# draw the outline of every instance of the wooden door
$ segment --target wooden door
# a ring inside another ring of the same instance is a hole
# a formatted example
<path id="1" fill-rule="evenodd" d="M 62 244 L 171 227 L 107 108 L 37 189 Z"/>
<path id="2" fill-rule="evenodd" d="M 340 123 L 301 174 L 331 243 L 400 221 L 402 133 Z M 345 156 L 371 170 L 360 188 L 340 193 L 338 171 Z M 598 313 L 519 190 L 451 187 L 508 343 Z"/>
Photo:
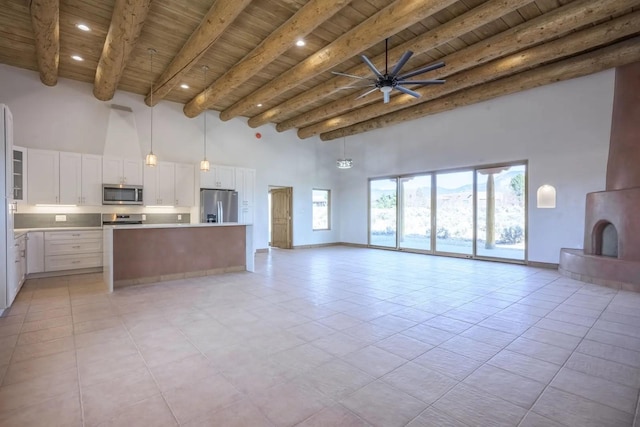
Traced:
<path id="1" fill-rule="evenodd" d="M 271 189 L 271 216 L 272 220 L 271 229 L 271 246 L 286 249 L 292 248 L 292 187 Z"/>

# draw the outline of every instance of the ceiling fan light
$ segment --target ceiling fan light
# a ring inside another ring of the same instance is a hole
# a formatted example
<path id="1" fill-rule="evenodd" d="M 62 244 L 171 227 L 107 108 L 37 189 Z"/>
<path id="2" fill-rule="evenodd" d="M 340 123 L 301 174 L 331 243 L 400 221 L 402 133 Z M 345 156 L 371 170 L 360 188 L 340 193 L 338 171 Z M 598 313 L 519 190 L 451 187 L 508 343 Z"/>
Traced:
<path id="1" fill-rule="evenodd" d="M 390 93 L 392 89 L 392 87 L 390 86 L 383 86 L 379 88 L 382 93 Z"/>
<path id="2" fill-rule="evenodd" d="M 353 167 L 353 163 L 352 159 L 348 159 L 344 158 L 346 159 L 338 159 L 336 162 L 337 167 L 340 169 L 348 169 Z"/>

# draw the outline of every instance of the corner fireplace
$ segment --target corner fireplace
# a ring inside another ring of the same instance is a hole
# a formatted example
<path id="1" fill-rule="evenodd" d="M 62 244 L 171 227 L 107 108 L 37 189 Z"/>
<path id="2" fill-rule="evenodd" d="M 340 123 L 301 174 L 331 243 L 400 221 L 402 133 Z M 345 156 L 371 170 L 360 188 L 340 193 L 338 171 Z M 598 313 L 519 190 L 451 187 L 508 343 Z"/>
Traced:
<path id="1" fill-rule="evenodd" d="M 606 191 L 590 193 L 586 197 L 584 249 L 561 249 L 559 272 L 579 280 L 640 292 L 640 168 L 636 166 L 640 163 L 640 62 L 616 68 L 616 75 L 609 154 L 607 168 Z"/>

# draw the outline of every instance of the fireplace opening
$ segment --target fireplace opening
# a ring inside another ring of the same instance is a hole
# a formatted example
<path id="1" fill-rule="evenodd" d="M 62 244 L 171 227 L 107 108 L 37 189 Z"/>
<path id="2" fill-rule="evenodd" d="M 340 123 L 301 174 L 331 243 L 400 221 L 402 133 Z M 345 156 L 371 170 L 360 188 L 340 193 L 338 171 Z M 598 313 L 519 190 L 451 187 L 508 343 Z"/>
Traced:
<path id="1" fill-rule="evenodd" d="M 618 258 L 618 234 L 614 225 L 606 221 L 601 221 L 596 224 L 593 234 L 595 246 L 594 253 L 598 255 Z"/>

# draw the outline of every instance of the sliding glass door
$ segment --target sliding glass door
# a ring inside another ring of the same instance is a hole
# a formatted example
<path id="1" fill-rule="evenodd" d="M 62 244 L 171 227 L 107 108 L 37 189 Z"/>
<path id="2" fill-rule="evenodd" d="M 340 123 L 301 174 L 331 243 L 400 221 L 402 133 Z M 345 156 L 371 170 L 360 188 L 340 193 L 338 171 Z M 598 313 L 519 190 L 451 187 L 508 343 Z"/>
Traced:
<path id="1" fill-rule="evenodd" d="M 473 171 L 462 171 L 460 172 L 440 173 L 436 174 L 436 248 L 436 252 L 465 255 L 473 255 L 473 233 L 474 227 L 473 220 L 474 216 L 473 197 Z"/>
<path id="2" fill-rule="evenodd" d="M 400 199 L 401 207 L 399 210 L 400 219 L 399 226 L 399 248 L 431 251 L 431 205 L 432 201 L 431 192 L 432 185 L 431 184 L 432 177 L 429 173 L 425 175 L 418 175 L 400 178 Z"/>
<path id="3" fill-rule="evenodd" d="M 395 179 L 376 179 L 370 180 L 369 196 L 370 200 L 369 230 L 369 244 L 375 246 L 390 247 L 397 248 L 397 180 Z"/>
<path id="4" fill-rule="evenodd" d="M 526 184 L 525 180 L 526 172 L 525 165 L 506 165 L 506 166 L 487 168 L 476 170 L 476 198 L 477 202 L 476 219 L 477 234 L 476 245 L 476 253 L 477 257 L 500 258 L 518 260 L 525 260 L 525 192 Z"/>
<path id="5" fill-rule="evenodd" d="M 526 163 L 519 163 L 403 176 L 392 178 L 370 179 L 369 184 L 369 244 L 373 246 L 426 252 L 463 257 L 526 261 Z"/>

